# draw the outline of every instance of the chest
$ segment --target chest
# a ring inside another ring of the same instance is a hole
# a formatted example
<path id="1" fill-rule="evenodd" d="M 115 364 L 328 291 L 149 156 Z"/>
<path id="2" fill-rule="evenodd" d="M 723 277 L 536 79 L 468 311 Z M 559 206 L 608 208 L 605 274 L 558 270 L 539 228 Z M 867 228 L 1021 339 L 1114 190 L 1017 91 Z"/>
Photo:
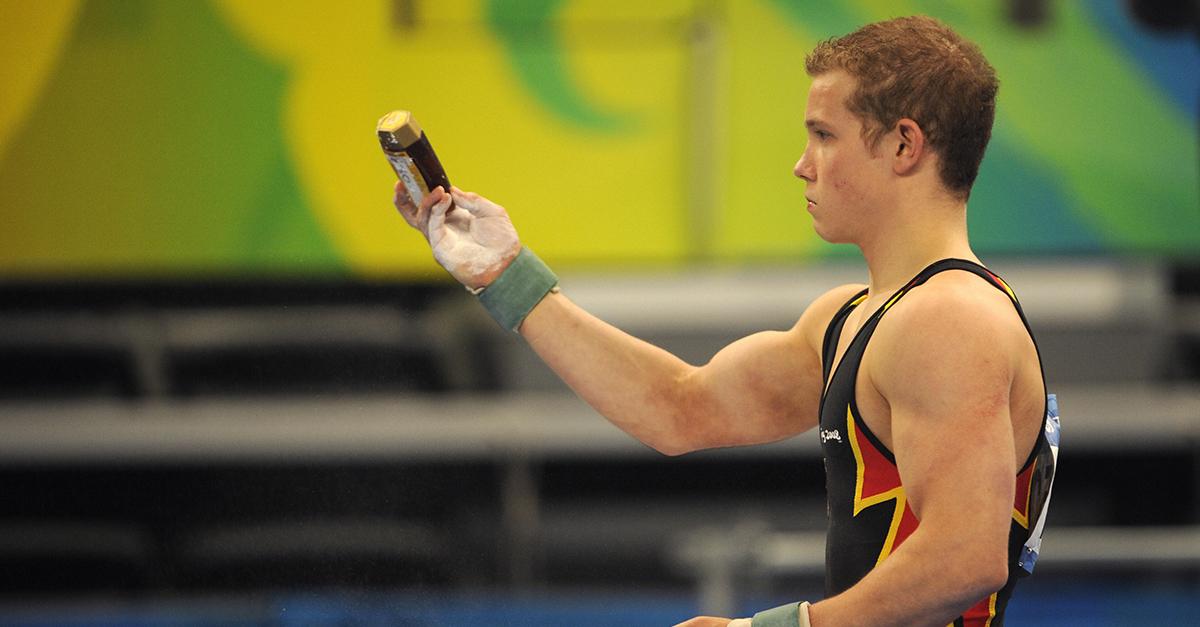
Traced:
<path id="1" fill-rule="evenodd" d="M 883 445 L 890 449 L 892 442 L 890 410 L 887 401 L 871 382 L 872 356 L 870 348 L 870 341 L 877 331 L 878 320 L 874 314 L 883 303 L 883 298 L 868 298 L 853 309 L 847 316 L 839 332 L 823 399 L 821 420 L 823 428 L 844 431 L 849 412 L 853 411 Z"/>

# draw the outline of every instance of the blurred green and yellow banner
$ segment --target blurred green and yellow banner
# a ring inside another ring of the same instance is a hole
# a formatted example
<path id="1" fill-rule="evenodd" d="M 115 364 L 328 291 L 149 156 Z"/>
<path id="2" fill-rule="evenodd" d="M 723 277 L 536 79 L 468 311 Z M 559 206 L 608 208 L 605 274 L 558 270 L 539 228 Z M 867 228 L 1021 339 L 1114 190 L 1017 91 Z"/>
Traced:
<path id="1" fill-rule="evenodd" d="M 639 267 L 799 260 L 843 253 L 815 238 L 804 209 L 803 184 L 790 173 L 804 147 L 805 53 L 818 41 L 897 14 L 924 13 L 939 17 L 979 44 L 1000 73 L 1002 84 L 996 130 L 969 208 L 973 240 L 984 254 L 1146 254 L 1195 258 L 1200 252 L 1197 128 L 1200 58 L 1194 38 L 1151 34 L 1129 19 L 1120 0 L 1056 2 L 1042 25 L 1020 27 L 1006 16 L 1007 2 L 966 0 L 364 0 L 347 4 L 310 0 L 0 0 L 0 277 L 124 277 L 208 275 L 406 277 L 439 276 L 421 237 L 407 228 L 389 203 L 394 177 L 373 135 L 376 119 L 395 108 L 414 110 L 454 183 L 508 206 L 524 240 L 554 265 Z"/>

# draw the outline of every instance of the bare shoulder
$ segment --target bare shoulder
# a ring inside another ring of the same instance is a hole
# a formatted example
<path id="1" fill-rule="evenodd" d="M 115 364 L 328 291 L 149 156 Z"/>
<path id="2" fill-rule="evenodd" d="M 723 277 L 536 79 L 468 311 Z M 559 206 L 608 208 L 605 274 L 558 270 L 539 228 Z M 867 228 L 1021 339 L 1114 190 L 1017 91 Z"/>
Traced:
<path id="1" fill-rule="evenodd" d="M 793 328 L 793 331 L 803 336 L 814 349 L 819 353 L 826 328 L 833 317 L 853 296 L 867 288 L 866 284 L 844 284 L 829 290 L 810 303 L 799 320 Z"/>
<path id="2" fill-rule="evenodd" d="M 935 274 L 922 286 L 912 291 L 899 301 L 889 316 L 900 327 L 910 330 L 933 328 L 950 323 L 974 329 L 987 328 L 998 332 L 1007 329 L 1024 333 L 1023 324 L 1009 296 L 979 276 L 969 272 L 952 271 Z"/>
<path id="3" fill-rule="evenodd" d="M 944 272 L 936 275 L 898 301 L 880 323 L 873 340 L 873 360 L 881 360 L 888 367 L 872 370 L 891 378 L 899 377 L 901 386 L 907 385 L 906 377 L 935 372 L 973 371 L 982 374 L 986 371 L 998 376 L 1015 372 L 1027 354 L 1029 338 L 1020 317 L 1008 296 L 976 275 L 965 272 Z"/>

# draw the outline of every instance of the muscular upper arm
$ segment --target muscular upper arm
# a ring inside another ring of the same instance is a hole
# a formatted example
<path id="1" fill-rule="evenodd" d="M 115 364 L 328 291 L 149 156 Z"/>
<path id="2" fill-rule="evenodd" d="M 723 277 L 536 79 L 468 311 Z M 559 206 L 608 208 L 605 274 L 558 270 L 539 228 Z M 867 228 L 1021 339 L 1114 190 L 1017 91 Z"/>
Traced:
<path id="1" fill-rule="evenodd" d="M 692 449 L 761 443 L 779 440 L 815 427 L 822 388 L 821 343 L 826 326 L 838 308 L 864 286 L 845 285 L 831 290 L 812 302 L 796 324 L 790 330 L 760 332 L 737 341 L 722 349 L 704 366 L 695 369 L 684 379 L 689 408 L 682 414 L 692 423 L 685 428 L 696 437 Z"/>
<path id="2" fill-rule="evenodd" d="M 963 551 L 984 551 L 977 555 L 993 563 L 997 553 L 1005 555 L 1016 471 L 1010 397 L 1024 333 L 1009 301 L 1000 293 L 972 277 L 935 277 L 926 288 L 917 290 L 898 303 L 879 326 L 866 359 L 868 378 L 889 406 L 892 447 L 909 503 L 924 529 L 947 535 L 948 544 L 958 537 L 967 543 Z M 934 280 L 954 288 L 938 290 Z"/>

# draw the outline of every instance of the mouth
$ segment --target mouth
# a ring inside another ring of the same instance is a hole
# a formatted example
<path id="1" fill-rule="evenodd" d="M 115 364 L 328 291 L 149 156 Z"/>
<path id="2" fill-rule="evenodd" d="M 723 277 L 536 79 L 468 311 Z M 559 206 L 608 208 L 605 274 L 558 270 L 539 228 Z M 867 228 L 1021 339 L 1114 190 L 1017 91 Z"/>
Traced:
<path id="1" fill-rule="evenodd" d="M 806 197 L 807 205 L 807 209 L 811 210 L 815 207 L 817 203 L 810 198 Z"/>

